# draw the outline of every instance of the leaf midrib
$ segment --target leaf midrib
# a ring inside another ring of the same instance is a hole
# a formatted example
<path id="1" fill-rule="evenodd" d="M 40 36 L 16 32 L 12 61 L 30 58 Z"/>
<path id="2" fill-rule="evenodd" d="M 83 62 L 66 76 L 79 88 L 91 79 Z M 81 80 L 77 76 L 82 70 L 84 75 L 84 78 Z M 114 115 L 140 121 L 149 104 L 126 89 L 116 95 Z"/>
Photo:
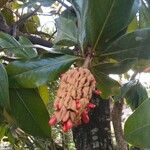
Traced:
<path id="1" fill-rule="evenodd" d="M 96 41 L 93 47 L 92 51 L 95 51 L 97 45 L 99 41 L 100 40 L 106 25 L 111 13 L 113 8 L 116 1 L 117 0 L 115 0 L 113 1 L 107 16 L 104 22 L 100 32 Z"/>

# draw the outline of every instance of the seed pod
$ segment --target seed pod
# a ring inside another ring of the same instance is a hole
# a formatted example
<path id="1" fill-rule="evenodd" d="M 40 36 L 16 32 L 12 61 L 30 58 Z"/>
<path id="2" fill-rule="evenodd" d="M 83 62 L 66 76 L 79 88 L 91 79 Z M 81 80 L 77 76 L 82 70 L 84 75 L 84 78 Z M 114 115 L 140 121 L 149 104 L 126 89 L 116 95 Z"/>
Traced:
<path id="1" fill-rule="evenodd" d="M 82 122 L 86 123 L 89 122 L 88 112 L 90 109 L 95 107 L 95 105 L 89 102 L 92 96 L 94 90 L 95 92 L 95 87 L 96 83 L 94 78 L 90 71 L 88 69 L 84 68 L 74 68 L 76 69 L 72 69 L 63 74 L 63 76 L 61 77 L 59 89 L 58 89 L 56 97 L 54 104 L 55 111 L 54 116 L 56 117 L 57 121 L 61 123 L 63 127 L 62 128 L 65 133 L 73 127 L 78 125 Z"/>
<path id="2" fill-rule="evenodd" d="M 49 121 L 49 125 L 52 126 L 56 124 L 57 122 L 57 118 L 55 116 L 51 117 L 51 119 Z"/>

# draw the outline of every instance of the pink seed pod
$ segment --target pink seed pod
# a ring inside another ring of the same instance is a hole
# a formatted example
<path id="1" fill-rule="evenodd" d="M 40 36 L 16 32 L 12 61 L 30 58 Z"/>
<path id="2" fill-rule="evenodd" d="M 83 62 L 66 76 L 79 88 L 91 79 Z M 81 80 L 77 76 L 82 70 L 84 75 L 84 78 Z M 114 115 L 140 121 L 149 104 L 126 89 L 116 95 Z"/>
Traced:
<path id="1" fill-rule="evenodd" d="M 68 130 L 66 124 L 67 123 L 65 123 L 62 128 L 63 132 L 68 132 Z"/>
<path id="2" fill-rule="evenodd" d="M 87 106 L 87 108 L 92 109 L 96 107 L 96 105 L 92 103 L 88 103 Z"/>
<path id="3" fill-rule="evenodd" d="M 70 119 L 66 122 L 66 126 L 69 131 L 73 126 L 73 124 L 71 120 Z"/>
<path id="4" fill-rule="evenodd" d="M 54 115 L 49 121 L 49 125 L 52 126 L 56 124 L 57 123 L 57 119 Z"/>
<path id="5" fill-rule="evenodd" d="M 99 90 L 95 90 L 94 93 L 97 95 L 101 95 L 103 93 Z"/>
<path id="6" fill-rule="evenodd" d="M 89 122 L 89 118 L 88 113 L 85 109 L 82 114 L 82 120 L 84 123 L 88 123 Z"/>

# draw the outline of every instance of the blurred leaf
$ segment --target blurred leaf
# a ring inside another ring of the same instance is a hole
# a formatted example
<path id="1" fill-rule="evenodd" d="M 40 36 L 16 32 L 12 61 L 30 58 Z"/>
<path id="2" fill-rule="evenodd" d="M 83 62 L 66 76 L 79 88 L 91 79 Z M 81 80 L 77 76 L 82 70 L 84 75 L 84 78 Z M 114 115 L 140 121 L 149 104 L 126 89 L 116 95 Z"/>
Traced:
<path id="1" fill-rule="evenodd" d="M 0 33 L 0 47 L 1 47 L 5 50 L 10 52 L 21 58 L 25 59 L 29 59 L 37 56 L 37 52 L 36 54 L 34 49 L 34 51 L 31 51 L 31 49 L 27 51 L 26 50 L 25 48 L 24 50 L 25 45 L 20 44 L 16 39 L 8 34 L 1 32 Z M 30 45 L 27 46 L 34 46 L 30 44 Z"/>
<path id="2" fill-rule="evenodd" d="M 150 38 L 150 28 L 146 28 L 148 29 L 144 29 L 138 30 L 134 32 L 126 34 L 118 39 L 110 45 L 110 47 L 100 56 L 103 57 L 107 57 L 115 59 L 119 61 L 126 60 L 124 59 L 130 58 L 145 59 L 149 59 L 150 57 L 150 48 L 149 50 L 150 44 L 149 40 Z"/>
<path id="3" fill-rule="evenodd" d="M 38 87 L 41 85 L 45 84 L 50 81 L 53 81 L 59 77 L 61 73 L 65 72 L 70 66 L 73 62 L 79 58 L 75 56 L 63 55 L 63 56 L 52 58 L 35 59 L 31 60 L 23 61 L 16 61 L 9 63 L 8 67 L 7 65 L 7 70 L 10 77 L 20 84 L 22 86 L 28 88 L 33 88 Z"/>
<path id="4" fill-rule="evenodd" d="M 128 26 L 128 25 L 135 16 L 138 10 L 139 0 L 128 0 L 128 2 L 125 0 L 98 0 L 100 1 L 94 0 L 70 0 L 73 4 L 78 17 L 79 36 L 79 40 L 81 47 L 83 47 L 89 45 L 91 45 L 91 47 L 97 48 L 100 50 L 104 44 L 105 44 L 115 36 L 121 31 Z"/>
<path id="5" fill-rule="evenodd" d="M 39 94 L 42 100 L 44 101 L 45 105 L 47 105 L 49 101 L 50 97 L 50 93 L 48 87 L 49 86 L 43 85 L 38 87 Z"/>
<path id="6" fill-rule="evenodd" d="M 97 84 L 97 88 L 101 90 L 102 92 L 101 97 L 104 99 L 108 99 L 110 95 L 111 96 L 118 95 L 120 92 L 120 87 L 119 83 L 108 76 L 104 74 L 98 70 L 93 68 L 92 71 L 96 79 Z"/>
<path id="7" fill-rule="evenodd" d="M 135 110 L 144 100 L 148 98 L 148 94 L 145 87 L 139 82 L 136 83 L 138 84 L 133 85 L 128 91 L 125 95 L 126 100 L 128 105 L 130 106 L 132 110 Z"/>
<path id="8" fill-rule="evenodd" d="M 7 129 L 5 124 L 1 124 L 3 125 L 0 125 L 0 140 L 2 140 L 2 139 L 5 135 Z"/>
<path id="9" fill-rule="evenodd" d="M 149 143 L 150 135 L 150 99 L 148 99 L 144 101 L 134 112 L 127 120 L 125 124 L 125 137 L 127 141 L 128 142 L 134 146 L 142 148 L 150 148 L 150 141 Z"/>
<path id="10" fill-rule="evenodd" d="M 150 26 L 150 18 L 149 20 L 150 16 L 150 4 L 149 0 L 141 0 L 141 6 L 139 12 L 139 23 L 141 28 L 149 28 Z"/>
<path id="11" fill-rule="evenodd" d="M 10 106 L 9 95 L 9 86 L 7 73 L 3 65 L 4 64 L 0 64 L 0 105 L 1 107 L 5 107 L 6 109 L 10 110 Z"/>
<path id="12" fill-rule="evenodd" d="M 7 8 L 3 8 L 1 12 L 4 17 L 6 21 L 6 22 L 9 26 L 13 24 L 15 20 L 14 19 L 13 13 L 8 9 Z"/>
<path id="13" fill-rule="evenodd" d="M 135 59 L 127 59 L 119 62 L 109 63 L 97 64 L 92 66 L 95 70 L 99 70 L 104 73 L 108 75 L 109 74 L 122 74 L 126 72 L 130 69 L 131 69 L 132 65 L 133 67 L 134 65 L 137 60 Z"/>
<path id="14" fill-rule="evenodd" d="M 23 32 L 32 33 L 36 33 L 37 31 L 37 29 L 40 25 L 40 21 L 38 16 L 35 15 L 31 17 L 25 22 L 24 26 L 24 30 L 22 27 L 19 29 L 22 31 L 22 28 L 24 31 Z M 26 13 L 25 15 L 27 15 Z"/>
<path id="15" fill-rule="evenodd" d="M 133 32 L 134 31 L 138 29 L 139 27 L 138 21 L 136 16 L 129 25 L 127 29 L 127 33 Z"/>
<path id="16" fill-rule="evenodd" d="M 35 89 L 10 89 L 10 98 L 11 108 L 12 114 L 16 120 L 18 126 L 26 132 L 34 136 L 44 137 L 46 138 L 50 137 L 50 128 L 48 125 L 49 115 L 47 110 L 42 100 Z"/>
<path id="17" fill-rule="evenodd" d="M 18 3 L 18 1 L 13 1 L 11 4 L 11 8 L 12 10 L 21 8 L 23 4 Z"/>
<path id="18" fill-rule="evenodd" d="M 66 18 L 64 17 L 60 17 L 56 19 L 57 35 L 55 41 L 56 44 L 63 45 L 71 45 L 69 46 L 76 44 L 77 42 L 77 26 L 76 28 L 75 20 L 74 20 L 70 17 Z"/>
<path id="19" fill-rule="evenodd" d="M 8 0 L 0 0 L 0 8 L 1 8 L 6 4 Z"/>

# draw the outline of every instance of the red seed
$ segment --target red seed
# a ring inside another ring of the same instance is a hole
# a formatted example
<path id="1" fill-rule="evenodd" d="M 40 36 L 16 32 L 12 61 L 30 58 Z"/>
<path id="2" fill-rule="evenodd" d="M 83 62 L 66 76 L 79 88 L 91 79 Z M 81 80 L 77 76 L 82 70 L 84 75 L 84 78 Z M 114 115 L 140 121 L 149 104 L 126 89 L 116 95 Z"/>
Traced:
<path id="1" fill-rule="evenodd" d="M 82 116 L 82 120 L 84 123 L 88 123 L 89 122 L 89 118 L 88 113 L 85 109 L 85 111 L 83 111 Z"/>
<path id="2" fill-rule="evenodd" d="M 103 93 L 99 90 L 95 90 L 94 93 L 97 95 L 101 95 Z"/>
<path id="3" fill-rule="evenodd" d="M 92 109 L 96 107 L 96 105 L 92 103 L 88 103 L 87 106 L 88 108 Z"/>
<path id="4" fill-rule="evenodd" d="M 68 130 L 66 124 L 67 123 L 65 123 L 62 128 L 63 132 L 67 132 Z"/>
<path id="5" fill-rule="evenodd" d="M 52 126 L 56 124 L 57 123 L 57 119 L 54 115 L 49 121 L 49 125 Z"/>
<path id="6" fill-rule="evenodd" d="M 73 124 L 71 120 L 70 119 L 66 122 L 66 126 L 68 130 L 72 128 L 73 126 Z"/>

